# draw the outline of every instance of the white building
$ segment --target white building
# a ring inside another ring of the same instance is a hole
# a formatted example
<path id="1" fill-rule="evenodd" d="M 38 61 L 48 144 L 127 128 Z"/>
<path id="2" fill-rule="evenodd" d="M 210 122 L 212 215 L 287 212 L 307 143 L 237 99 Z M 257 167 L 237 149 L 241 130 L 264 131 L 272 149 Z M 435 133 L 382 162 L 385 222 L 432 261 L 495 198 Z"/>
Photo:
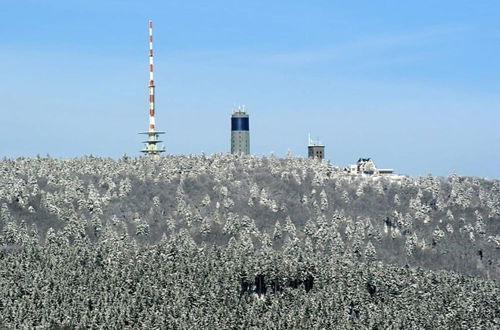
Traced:
<path id="1" fill-rule="evenodd" d="M 356 164 L 350 165 L 344 169 L 347 173 L 355 175 L 363 175 L 361 174 L 370 175 L 385 175 L 394 173 L 394 169 L 380 169 L 375 166 L 375 164 L 371 158 L 359 158 Z"/>

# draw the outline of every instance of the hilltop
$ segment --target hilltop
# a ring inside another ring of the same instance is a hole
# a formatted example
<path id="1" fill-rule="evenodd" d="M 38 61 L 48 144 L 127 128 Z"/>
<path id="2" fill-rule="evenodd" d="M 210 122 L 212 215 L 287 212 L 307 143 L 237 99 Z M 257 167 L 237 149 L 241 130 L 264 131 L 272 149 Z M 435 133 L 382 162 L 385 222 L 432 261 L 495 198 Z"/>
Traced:
<path id="1" fill-rule="evenodd" d="M 218 154 L 211 156 L 170 156 L 154 158 L 123 158 L 116 160 L 89 156 L 75 159 L 32 158 L 2 159 L 0 165 L 0 326 L 16 328 L 92 328 L 106 326 L 112 328 L 250 328 L 254 329 L 341 328 L 492 328 L 498 324 L 499 286 L 500 273 L 498 264 L 500 203 L 500 181 L 466 177 L 353 176 L 326 162 L 300 158 L 246 157 Z"/>
<path id="2" fill-rule="evenodd" d="M 347 175 L 341 169 L 328 164 L 303 158 L 239 157 L 226 154 L 217 154 L 212 156 L 168 156 L 155 159 L 126 157 L 119 160 L 89 157 L 66 160 L 47 158 L 4 159 L 0 164 L 0 229 L 11 230 L 23 222 L 28 226 L 34 225 L 42 239 L 50 227 L 55 231 L 82 228 L 93 241 L 107 232 L 129 237 L 144 245 L 156 242 L 164 235 L 171 235 L 186 229 L 195 241 L 226 245 L 233 236 L 244 235 L 257 247 L 265 240 L 271 240 L 273 247 L 279 250 L 288 236 L 317 248 L 338 250 L 359 260 L 371 259 L 401 265 L 421 266 L 430 269 L 443 269 L 484 278 L 499 279 L 497 253 L 500 243 L 500 181 L 468 177 L 372 177 Z"/>

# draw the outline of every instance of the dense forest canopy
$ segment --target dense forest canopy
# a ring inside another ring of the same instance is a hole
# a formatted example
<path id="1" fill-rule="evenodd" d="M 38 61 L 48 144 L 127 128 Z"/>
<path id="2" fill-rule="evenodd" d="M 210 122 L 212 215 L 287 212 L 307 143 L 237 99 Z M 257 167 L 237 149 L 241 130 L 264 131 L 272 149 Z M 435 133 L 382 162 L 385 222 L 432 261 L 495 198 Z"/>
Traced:
<path id="1" fill-rule="evenodd" d="M 0 325 L 12 327 L 52 326 L 85 327 L 113 324 L 112 328 L 159 327 L 169 324 L 173 328 L 334 328 L 339 326 L 376 328 L 399 327 L 440 328 L 475 326 L 489 328 L 499 321 L 498 281 L 500 274 L 498 262 L 500 206 L 500 181 L 466 177 L 352 176 L 326 162 L 300 158 L 253 157 L 216 154 L 209 157 L 204 155 L 109 159 L 90 156 L 62 161 L 48 157 L 3 159 L 0 165 Z"/>

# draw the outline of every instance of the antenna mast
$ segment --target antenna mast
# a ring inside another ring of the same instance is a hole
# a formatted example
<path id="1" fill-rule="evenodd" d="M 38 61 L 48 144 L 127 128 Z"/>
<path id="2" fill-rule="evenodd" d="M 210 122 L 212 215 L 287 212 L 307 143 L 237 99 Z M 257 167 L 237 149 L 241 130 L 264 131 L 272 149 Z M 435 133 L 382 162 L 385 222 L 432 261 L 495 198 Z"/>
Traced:
<path id="1" fill-rule="evenodd" d="M 155 131 L 155 105 L 154 101 L 155 97 L 154 72 L 154 66 L 153 43 L 153 23 L 150 19 L 148 23 L 149 27 L 149 131 Z"/>
<path id="2" fill-rule="evenodd" d="M 158 143 L 163 142 L 158 139 L 159 135 L 165 133 L 161 131 L 156 131 L 155 118 L 155 94 L 154 71 L 154 64 L 153 41 L 153 24 L 152 20 L 148 20 L 149 34 L 149 82 L 148 86 L 149 92 L 149 128 L 147 132 L 142 132 L 139 134 L 148 134 L 148 140 L 142 142 L 145 143 L 145 148 L 140 151 L 149 155 L 157 155 L 160 153 L 165 151 L 164 147 L 158 145 Z"/>

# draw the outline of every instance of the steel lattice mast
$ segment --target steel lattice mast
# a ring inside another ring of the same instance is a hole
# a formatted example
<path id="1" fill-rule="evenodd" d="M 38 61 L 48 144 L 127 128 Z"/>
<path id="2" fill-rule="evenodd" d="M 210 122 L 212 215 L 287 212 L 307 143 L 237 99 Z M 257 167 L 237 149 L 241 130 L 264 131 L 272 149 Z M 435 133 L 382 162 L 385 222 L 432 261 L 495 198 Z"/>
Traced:
<path id="1" fill-rule="evenodd" d="M 156 130 L 155 117 L 155 94 L 154 71 L 154 63 L 153 40 L 153 23 L 150 19 L 148 23 L 149 31 L 149 82 L 148 86 L 149 90 L 149 128 L 147 132 L 142 132 L 139 134 L 148 134 L 148 140 L 142 142 L 145 143 L 145 148 L 140 151 L 149 155 L 157 155 L 160 153 L 165 151 L 164 147 L 158 145 L 158 143 L 163 142 L 158 139 L 159 134 L 164 134 L 164 132 Z"/>
<path id="2" fill-rule="evenodd" d="M 154 98 L 155 94 L 154 75 L 154 66 L 153 43 L 153 24 L 151 20 L 149 22 L 149 106 L 150 104 L 149 111 L 149 130 L 155 131 L 155 109 Z"/>

